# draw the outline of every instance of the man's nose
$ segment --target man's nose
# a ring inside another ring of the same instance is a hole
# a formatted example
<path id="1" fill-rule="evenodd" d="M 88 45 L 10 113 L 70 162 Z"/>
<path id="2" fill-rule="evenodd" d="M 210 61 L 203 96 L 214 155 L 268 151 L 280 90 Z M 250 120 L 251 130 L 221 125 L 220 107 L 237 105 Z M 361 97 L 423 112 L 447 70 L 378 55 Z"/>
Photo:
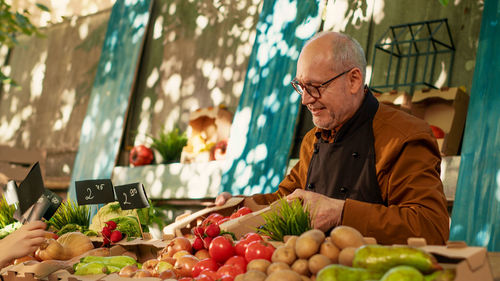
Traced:
<path id="1" fill-rule="evenodd" d="M 304 92 L 301 96 L 301 101 L 303 105 L 305 105 L 310 104 L 315 102 L 315 100 L 309 93 L 304 91 Z"/>

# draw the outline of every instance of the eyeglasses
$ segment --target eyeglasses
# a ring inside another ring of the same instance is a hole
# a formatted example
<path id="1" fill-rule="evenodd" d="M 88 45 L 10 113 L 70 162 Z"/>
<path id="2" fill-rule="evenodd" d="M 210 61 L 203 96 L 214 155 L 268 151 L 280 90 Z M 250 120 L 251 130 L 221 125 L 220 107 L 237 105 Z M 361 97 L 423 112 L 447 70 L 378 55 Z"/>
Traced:
<path id="1" fill-rule="evenodd" d="M 302 96 L 306 91 L 312 98 L 317 99 L 321 98 L 321 94 L 320 89 L 326 86 L 330 83 L 336 79 L 349 72 L 354 68 L 350 69 L 345 71 L 339 74 L 323 83 L 318 86 L 308 85 L 303 84 L 296 79 L 292 80 L 291 83 L 296 92 Z"/>

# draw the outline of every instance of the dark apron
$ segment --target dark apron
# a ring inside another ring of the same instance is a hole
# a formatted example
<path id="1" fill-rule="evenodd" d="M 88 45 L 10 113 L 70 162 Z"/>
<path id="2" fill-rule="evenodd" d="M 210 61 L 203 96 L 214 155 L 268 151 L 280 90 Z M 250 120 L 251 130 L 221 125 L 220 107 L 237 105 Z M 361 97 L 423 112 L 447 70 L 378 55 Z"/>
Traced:
<path id="1" fill-rule="evenodd" d="M 314 145 L 314 150 L 309 167 L 306 184 L 306 190 L 313 191 L 327 196 L 333 198 L 345 200 L 350 199 L 371 203 L 384 204 L 376 176 L 374 142 L 374 137 L 372 124 L 374 116 L 378 108 L 378 102 L 369 91 L 367 92 L 364 101 L 354 116 L 342 126 L 339 132 L 335 135 L 333 143 L 329 143 L 321 138 L 321 131 L 316 134 L 318 140 Z"/>

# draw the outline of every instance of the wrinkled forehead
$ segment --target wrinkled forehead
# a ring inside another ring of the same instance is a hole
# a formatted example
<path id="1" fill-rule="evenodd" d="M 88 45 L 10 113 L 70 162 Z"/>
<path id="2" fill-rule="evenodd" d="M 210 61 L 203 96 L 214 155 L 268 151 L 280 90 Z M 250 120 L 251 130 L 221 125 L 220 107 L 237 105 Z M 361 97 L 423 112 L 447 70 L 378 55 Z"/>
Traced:
<path id="1" fill-rule="evenodd" d="M 323 81 L 325 77 L 331 76 L 334 71 L 334 67 L 333 54 L 331 44 L 327 44 L 324 42 L 318 42 L 312 41 L 304 47 L 298 59 L 296 77 L 300 81 L 304 83 Z"/>

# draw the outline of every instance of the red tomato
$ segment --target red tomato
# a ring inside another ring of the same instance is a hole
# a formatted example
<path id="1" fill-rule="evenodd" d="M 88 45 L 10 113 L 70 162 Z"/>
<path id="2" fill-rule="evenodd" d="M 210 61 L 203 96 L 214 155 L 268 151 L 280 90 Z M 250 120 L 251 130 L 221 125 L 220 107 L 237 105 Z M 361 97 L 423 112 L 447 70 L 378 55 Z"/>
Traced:
<path id="1" fill-rule="evenodd" d="M 236 244 L 235 247 L 235 251 L 237 255 L 242 256 L 244 257 L 245 255 L 246 247 L 247 249 L 249 243 L 254 241 L 258 241 L 262 240 L 262 238 L 259 234 L 255 233 L 248 233 L 242 237 Z"/>
<path id="2" fill-rule="evenodd" d="M 214 260 L 210 258 L 206 258 L 208 259 L 204 259 L 195 264 L 192 269 L 192 275 L 193 277 L 197 277 L 203 270 L 209 270 L 216 271 L 219 267 L 215 261 L 216 260 Z"/>
<path id="3" fill-rule="evenodd" d="M 220 225 L 225 222 L 230 220 L 230 217 L 224 217 L 224 218 L 218 221 L 217 224 L 218 225 Z"/>
<path id="4" fill-rule="evenodd" d="M 250 243 L 249 243 L 247 248 L 245 252 L 245 259 L 249 262 L 255 259 L 265 259 L 271 261 L 271 258 L 273 253 L 275 249 L 272 245 L 264 241 L 254 241 Z"/>
<path id="5" fill-rule="evenodd" d="M 246 272 L 247 264 L 247 263 L 244 257 L 242 256 L 232 256 L 226 261 L 224 265 L 228 265 L 238 267 L 242 270 L 244 274 Z"/>
<path id="6" fill-rule="evenodd" d="M 213 280 L 217 280 L 219 278 L 216 272 L 217 271 L 214 271 L 206 269 L 207 270 L 203 270 L 198 277 L 203 276 L 208 276 L 212 278 Z"/>
<path id="7" fill-rule="evenodd" d="M 221 277 L 217 280 L 224 281 L 234 281 L 234 278 L 233 277 L 228 275 L 225 275 Z"/>
<path id="8" fill-rule="evenodd" d="M 226 275 L 228 275 L 234 278 L 238 275 L 244 273 L 244 271 L 240 268 L 236 266 L 228 265 L 223 265 L 217 270 L 218 278 L 220 278 Z"/>
<path id="9" fill-rule="evenodd" d="M 194 281 L 214 281 L 216 280 L 211 277 L 207 275 L 203 274 L 199 275 L 198 277 L 194 278 Z"/>
<path id="10" fill-rule="evenodd" d="M 211 213 L 202 223 L 202 227 L 205 227 L 209 225 L 210 224 L 218 224 L 216 223 L 225 217 L 217 213 Z"/>
<path id="11" fill-rule="evenodd" d="M 234 248 L 231 241 L 230 240 L 223 236 L 219 236 L 214 238 L 210 244 L 209 251 L 210 255 L 216 262 L 223 263 L 230 257 L 234 255 Z"/>
<path id="12" fill-rule="evenodd" d="M 238 209 L 236 213 L 238 213 L 242 216 L 246 215 L 247 214 L 252 213 L 252 210 L 248 207 L 240 207 L 242 208 Z"/>

